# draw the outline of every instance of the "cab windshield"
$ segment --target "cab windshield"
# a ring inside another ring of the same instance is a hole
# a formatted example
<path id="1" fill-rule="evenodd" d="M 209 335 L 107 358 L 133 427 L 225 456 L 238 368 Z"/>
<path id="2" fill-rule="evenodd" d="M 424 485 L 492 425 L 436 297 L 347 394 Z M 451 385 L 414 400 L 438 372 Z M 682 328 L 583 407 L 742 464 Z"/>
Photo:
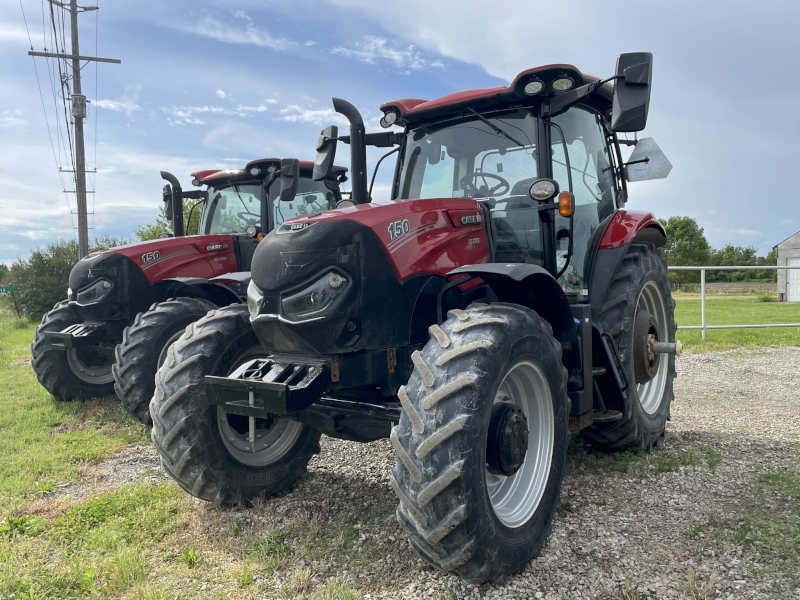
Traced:
<path id="1" fill-rule="evenodd" d="M 241 184 L 225 186 L 208 186 L 208 202 L 201 221 L 200 231 L 205 234 L 244 234 L 249 225 L 261 226 L 261 199 L 262 189 L 260 184 Z"/>
<path id="2" fill-rule="evenodd" d="M 298 190 L 293 200 L 289 202 L 280 202 L 280 179 L 276 180 L 270 187 L 269 196 L 272 205 L 275 227 L 279 226 L 285 221 L 295 217 L 314 213 L 335 208 L 337 200 L 335 193 L 326 186 L 324 181 L 314 181 L 308 177 L 301 177 L 298 182 Z"/>

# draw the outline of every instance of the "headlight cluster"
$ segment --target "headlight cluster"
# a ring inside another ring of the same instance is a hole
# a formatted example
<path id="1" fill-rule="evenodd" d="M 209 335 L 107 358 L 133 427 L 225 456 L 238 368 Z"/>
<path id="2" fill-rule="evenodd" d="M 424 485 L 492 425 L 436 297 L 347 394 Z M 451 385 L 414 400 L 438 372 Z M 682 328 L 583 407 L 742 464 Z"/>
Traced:
<path id="1" fill-rule="evenodd" d="M 282 299 L 282 314 L 289 321 L 300 321 L 323 316 L 331 311 L 344 296 L 350 286 L 350 281 L 344 274 L 337 271 L 329 271 L 311 285 L 301 291 Z"/>
<path id="2" fill-rule="evenodd" d="M 76 301 L 78 305 L 85 306 L 95 304 L 97 303 L 110 293 L 113 287 L 113 282 L 104 279 L 100 279 L 83 290 L 77 292 Z"/>
<path id="3" fill-rule="evenodd" d="M 260 312 L 263 302 L 263 294 L 253 281 L 251 280 L 247 289 L 247 303 L 251 319 L 254 319 Z"/>

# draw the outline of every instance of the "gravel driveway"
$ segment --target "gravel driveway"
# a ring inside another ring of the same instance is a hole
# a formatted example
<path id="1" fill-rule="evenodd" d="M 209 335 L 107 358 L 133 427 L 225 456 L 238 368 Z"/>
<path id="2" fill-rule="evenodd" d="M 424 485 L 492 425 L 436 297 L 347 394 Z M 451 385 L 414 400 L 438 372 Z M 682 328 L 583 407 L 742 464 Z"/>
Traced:
<path id="1" fill-rule="evenodd" d="M 191 542 L 205 545 L 205 552 L 218 556 L 217 565 L 230 564 L 238 550 L 229 532 L 231 521 L 241 522 L 256 536 L 286 535 L 293 552 L 271 576 L 259 575 L 249 598 L 297 598 L 302 591 L 315 598 L 353 598 L 322 593 L 331 577 L 370 599 L 460 598 L 640 600 L 646 598 L 737 599 L 748 598 L 786 598 L 800 600 L 800 347 L 683 355 L 677 362 L 676 396 L 666 437 L 652 454 L 608 454 L 593 451 L 578 441 L 571 444 L 561 508 L 541 556 L 503 586 L 472 586 L 428 567 L 411 551 L 394 517 L 396 499 L 387 481 L 394 459 L 388 440 L 364 445 L 323 438 L 322 451 L 309 465 L 309 473 L 290 494 L 260 502 L 254 508 L 221 509 L 199 502 Z M 144 476 L 160 480 L 154 450 L 139 445 L 97 467 L 100 483 L 130 482 Z M 217 585 L 217 595 L 244 597 L 233 583 Z"/>
<path id="2" fill-rule="evenodd" d="M 748 508 L 760 515 L 753 490 L 761 473 L 782 469 L 800 474 L 800 347 L 683 355 L 677 362 L 676 398 L 665 440 L 653 455 L 616 455 L 594 452 L 579 443 L 572 445 L 563 493 L 564 504 L 541 556 L 503 586 L 472 586 L 425 566 L 408 547 L 392 516 L 396 502 L 387 481 L 393 461 L 388 443 L 360 445 L 323 438 L 323 452 L 310 465 L 310 476 L 287 498 L 276 500 L 289 515 L 294 505 L 335 522 L 350 515 L 380 515 L 375 525 L 363 527 L 359 541 L 372 559 L 346 574 L 372 598 L 465 598 L 469 597 L 538 598 L 738 598 L 800 597 L 800 586 L 769 562 L 776 557 L 759 554 L 731 539 Z M 337 575 L 348 568 L 337 564 L 334 552 L 311 565 L 324 576 Z M 784 515 L 768 497 L 766 512 L 779 520 Z"/>

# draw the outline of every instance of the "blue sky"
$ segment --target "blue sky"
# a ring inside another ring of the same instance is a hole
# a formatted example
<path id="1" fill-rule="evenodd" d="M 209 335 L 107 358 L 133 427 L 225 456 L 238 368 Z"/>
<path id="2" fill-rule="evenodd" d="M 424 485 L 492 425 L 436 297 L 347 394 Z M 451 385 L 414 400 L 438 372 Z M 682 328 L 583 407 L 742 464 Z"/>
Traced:
<path id="1" fill-rule="evenodd" d="M 188 187 L 189 173 L 198 169 L 242 166 L 250 159 L 267 156 L 312 158 L 319 129 L 337 121 L 329 99 L 339 95 L 359 106 L 374 131 L 382 102 L 404 97 L 433 98 L 456 91 L 508 83 L 521 69 L 561 61 L 598 76 L 612 75 L 619 52 L 645 50 L 654 52 L 654 82 L 647 136 L 654 136 L 674 165 L 668 180 L 632 184 L 629 209 L 648 210 L 661 217 L 680 214 L 697 218 L 715 248 L 728 243 L 757 246 L 762 252 L 800 229 L 800 41 L 800 3 L 787 1 L 747 2 L 565 1 L 554 3 L 526 0 L 487 3 L 483 0 L 379 2 L 364 0 L 223 1 L 113 2 L 99 1 L 100 10 L 80 16 L 81 53 L 122 59 L 122 65 L 99 65 L 95 88 L 95 65 L 84 68 L 84 93 L 92 100 L 87 125 L 87 163 L 96 169 L 93 233 L 129 237 L 134 226 L 154 220 L 160 203 L 160 169 L 174 172 Z M 62 189 L 74 189 L 67 175 L 62 183 L 54 159 L 29 49 L 28 30 L 36 50 L 43 48 L 42 0 L 21 0 L 29 26 L 26 32 L 19 0 L 0 0 L 0 229 L 0 262 L 9 263 L 38 245 L 73 234 L 68 205 L 75 211 L 74 197 L 65 198 Z M 45 59 L 36 59 L 55 152 L 59 155 L 54 104 Z M 392 169 L 386 164 L 378 177 L 384 194 Z M 346 146 L 336 162 L 348 164 Z"/>

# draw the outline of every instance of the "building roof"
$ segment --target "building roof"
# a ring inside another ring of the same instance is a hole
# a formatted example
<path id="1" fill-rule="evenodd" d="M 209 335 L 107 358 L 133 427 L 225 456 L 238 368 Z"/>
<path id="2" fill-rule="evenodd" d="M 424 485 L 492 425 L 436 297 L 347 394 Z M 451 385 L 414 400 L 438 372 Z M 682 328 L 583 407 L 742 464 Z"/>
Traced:
<path id="1" fill-rule="evenodd" d="M 773 249 L 777 249 L 784 244 L 790 240 L 796 237 L 798 238 L 798 242 L 800 242 L 800 231 L 799 231 L 785 239 L 774 246 Z"/>

